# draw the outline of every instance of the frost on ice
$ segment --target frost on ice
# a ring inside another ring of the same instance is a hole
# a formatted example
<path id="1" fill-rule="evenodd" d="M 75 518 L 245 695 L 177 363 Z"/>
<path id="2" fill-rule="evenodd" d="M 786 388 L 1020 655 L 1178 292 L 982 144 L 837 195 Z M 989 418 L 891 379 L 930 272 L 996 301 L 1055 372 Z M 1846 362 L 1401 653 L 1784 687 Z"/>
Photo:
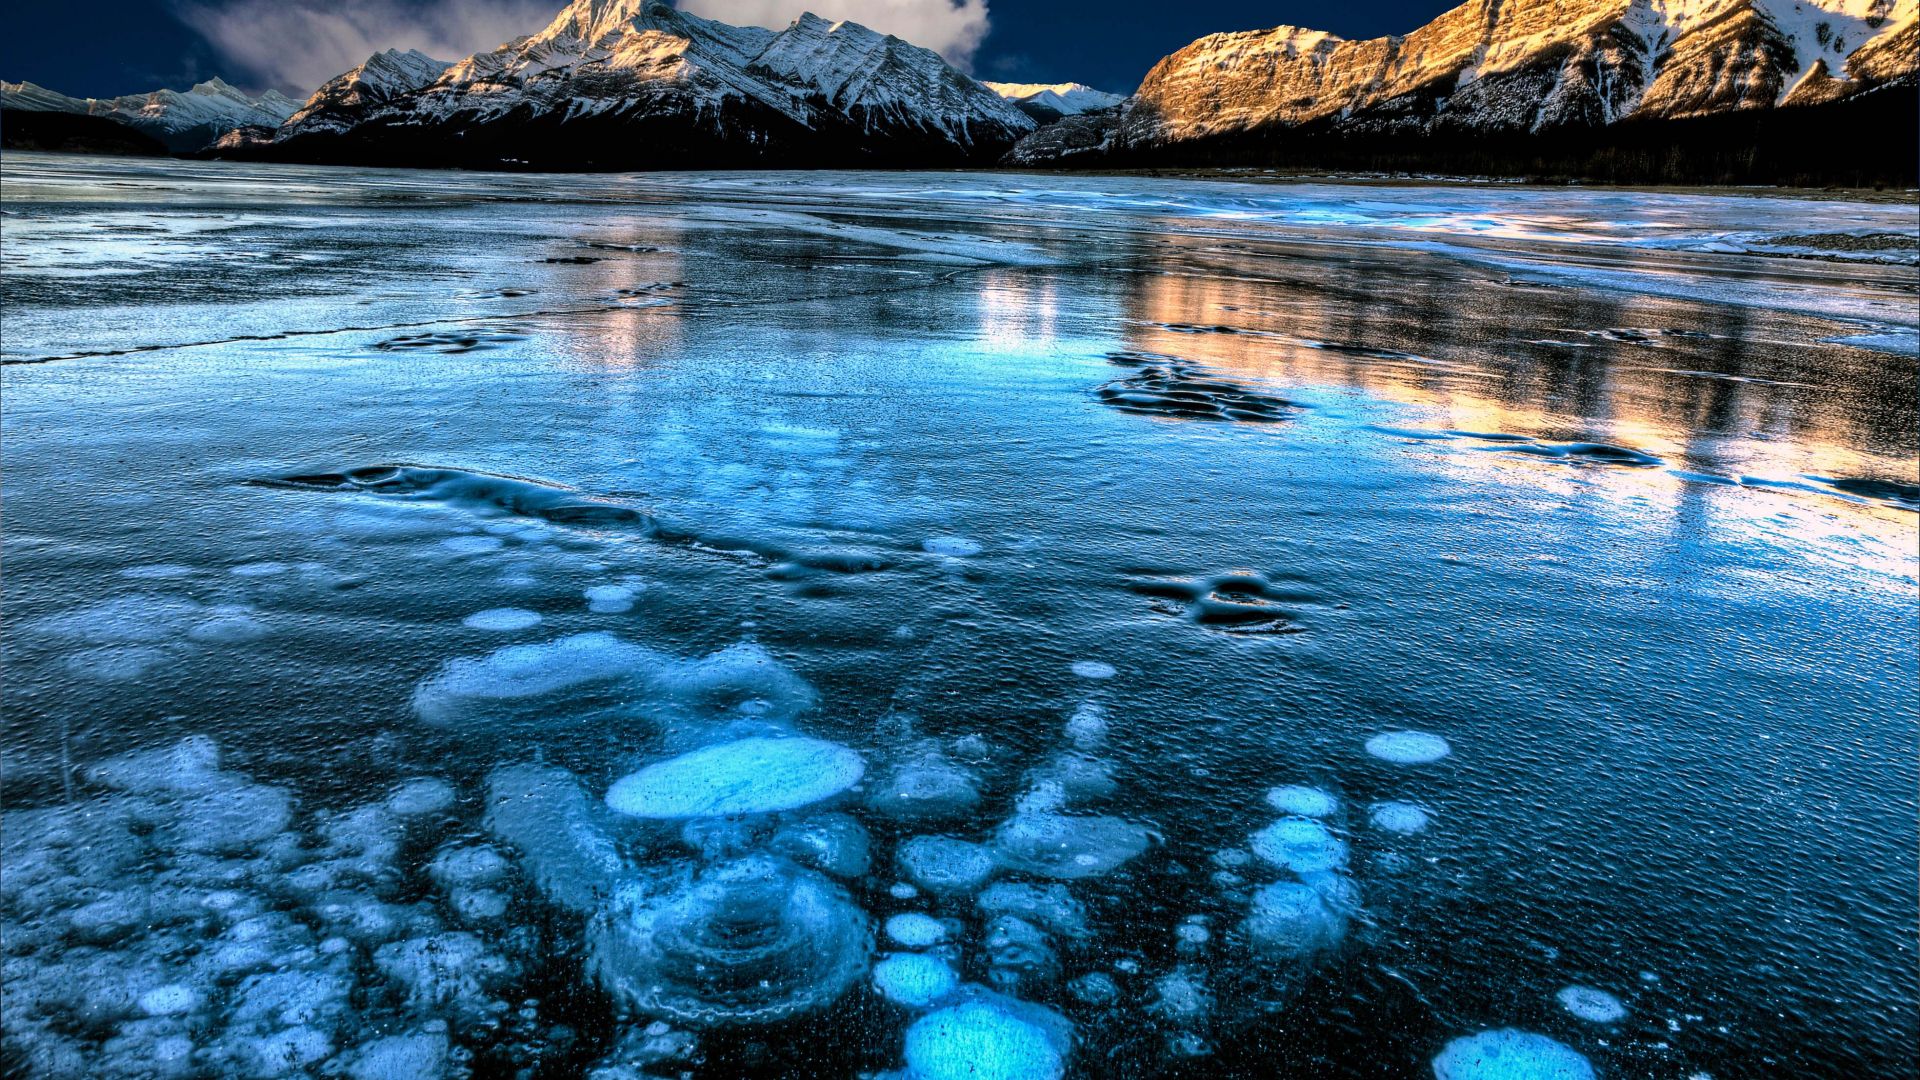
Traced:
<path id="1" fill-rule="evenodd" d="M 865 771 L 864 759 L 855 751 L 837 744 L 805 737 L 751 737 L 697 750 L 647 767 L 616 782 L 606 796 L 607 806 L 620 813 L 640 818 L 681 819 L 780 812 L 803 807 L 840 794 L 859 782 Z"/>
<path id="2" fill-rule="evenodd" d="M 1588 1059 L 1571 1048 L 1546 1036 L 1501 1028 L 1453 1040 L 1433 1059 L 1432 1066 L 1436 1080 L 1591 1080 L 1596 1075 Z"/>

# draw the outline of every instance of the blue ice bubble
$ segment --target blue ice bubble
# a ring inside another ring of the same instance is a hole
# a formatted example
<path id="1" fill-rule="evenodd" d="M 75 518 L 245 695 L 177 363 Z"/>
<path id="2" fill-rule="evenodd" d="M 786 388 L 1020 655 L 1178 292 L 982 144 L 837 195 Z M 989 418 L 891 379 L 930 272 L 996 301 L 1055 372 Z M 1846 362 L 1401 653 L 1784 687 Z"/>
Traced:
<path id="1" fill-rule="evenodd" d="M 1334 944 L 1344 935 L 1346 919 L 1328 905 L 1321 891 L 1308 884 L 1288 881 L 1269 884 L 1255 893 L 1249 916 L 1242 927 L 1250 946 L 1258 952 L 1287 957 L 1297 957 Z"/>
<path id="2" fill-rule="evenodd" d="M 1406 835 L 1416 834 L 1425 830 L 1430 822 L 1430 816 L 1423 808 L 1410 803 L 1395 801 L 1385 801 L 1373 804 L 1369 812 L 1370 820 L 1374 826 L 1385 831 Z"/>
<path id="3" fill-rule="evenodd" d="M 1420 731 L 1395 731 L 1378 734 L 1368 739 L 1365 745 L 1367 752 L 1374 757 L 1399 764 L 1424 764 L 1437 761 L 1448 756 L 1452 750 L 1447 741 L 1440 736 Z"/>
<path id="4" fill-rule="evenodd" d="M 830 1005 L 867 973 L 873 941 L 867 918 L 844 891 L 817 874 L 773 857 L 753 856 L 693 871 L 685 868 L 663 881 L 642 879 L 623 884 L 587 930 L 588 970 L 622 1003 L 638 1011 L 697 1025 L 778 1022 Z"/>
<path id="5" fill-rule="evenodd" d="M 1113 678 L 1117 674 L 1117 670 L 1112 664 L 1095 660 L 1079 660 L 1071 663 L 1071 670 L 1075 675 L 1085 679 L 1102 680 Z"/>
<path id="6" fill-rule="evenodd" d="M 1557 1000 L 1566 1011 L 1579 1018 L 1596 1024 L 1613 1024 L 1625 1018 L 1627 1011 L 1623 1003 L 1612 994 L 1595 988 L 1572 984 L 1556 993 Z"/>
<path id="7" fill-rule="evenodd" d="M 855 819 L 845 814 L 827 813 L 800 821 L 783 823 L 775 832 L 770 842 L 773 849 L 800 863 L 842 878 L 860 878 L 866 875 L 870 862 L 870 838 L 864 827 Z"/>
<path id="8" fill-rule="evenodd" d="M 610 818 L 603 806 L 592 801 L 577 778 L 565 769 L 533 764 L 506 766 L 489 775 L 486 826 L 491 834 L 520 851 L 524 870 L 542 894 L 552 903 L 581 915 L 595 911 L 627 873 L 627 867 L 610 834 Z"/>
<path id="9" fill-rule="evenodd" d="M 1285 814 L 1307 817 L 1323 817 L 1333 814 L 1338 808 L 1339 802 L 1335 796 L 1319 788 L 1303 785 L 1280 785 L 1269 790 L 1265 798 L 1271 806 Z"/>
<path id="10" fill-rule="evenodd" d="M 441 546 L 456 555 L 473 555 L 489 553 L 499 550 L 505 546 L 505 541 L 499 537 L 487 535 L 459 535 L 442 540 Z"/>
<path id="11" fill-rule="evenodd" d="M 902 946 L 913 949 L 927 948 L 941 943 L 948 937 L 946 925 L 932 916 L 915 912 L 892 915 L 885 921 L 885 932 L 890 939 Z"/>
<path id="12" fill-rule="evenodd" d="M 1083 905 L 1070 894 L 1065 886 L 1057 884 L 1041 885 L 1005 882 L 992 885 L 982 891 L 976 900 L 977 906 L 988 915 L 1012 914 L 1043 925 L 1055 933 L 1071 937 L 1085 937 L 1088 932 L 1086 911 Z"/>
<path id="13" fill-rule="evenodd" d="M 1021 813 L 1008 820 L 995 833 L 991 844 L 1001 865 L 1041 877 L 1070 880 L 1104 875 L 1147 850 L 1152 836 L 1145 828 L 1112 816 L 1075 816 L 1047 813 Z"/>
<path id="14" fill-rule="evenodd" d="M 469 628 L 488 631 L 509 632 L 531 628 L 543 621 L 541 615 L 529 610 L 508 607 L 482 610 L 463 618 L 463 625 Z"/>
<path id="15" fill-rule="evenodd" d="M 923 1017 L 909 1028 L 904 1046 L 909 1080 L 1058 1080 L 1065 1074 L 1065 1055 L 1045 1028 L 991 1000 L 969 1002 L 940 1010 Z"/>
<path id="16" fill-rule="evenodd" d="M 948 536 L 928 538 L 921 544 L 924 551 L 937 555 L 960 558 L 969 557 L 979 554 L 983 549 L 979 542 L 967 538 Z"/>
<path id="17" fill-rule="evenodd" d="M 846 791 L 861 780 L 866 762 L 857 752 L 835 743 L 804 737 L 750 737 L 697 750 L 646 767 L 617 781 L 605 796 L 608 807 L 625 815 L 654 819 L 678 819 L 781 812 L 807 806 Z"/>
<path id="18" fill-rule="evenodd" d="M 872 809 L 888 817 L 926 821 L 952 818 L 966 814 L 980 801 L 980 795 L 972 772 L 939 756 L 935 755 L 898 765 L 874 789 L 868 801 Z"/>
<path id="19" fill-rule="evenodd" d="M 888 1000 L 913 1008 L 929 1007 L 952 994 L 959 984 L 959 976 L 944 959 L 924 953 L 895 953 L 885 957 L 876 963 L 872 971 L 872 979 L 877 991 Z"/>
<path id="20" fill-rule="evenodd" d="M 649 679 L 671 666 L 672 661 L 651 649 L 635 645 L 603 632 L 574 634 L 546 642 L 507 646 L 483 656 L 454 659 L 416 687 L 412 706 L 426 723 L 440 725 L 489 716 L 501 710 L 527 706 L 532 700 Z M 555 709 L 548 704 L 537 718 L 542 725 L 582 721 L 600 709 Z"/>
<path id="21" fill-rule="evenodd" d="M 1304 817 L 1287 817 L 1254 834 L 1250 839 L 1249 846 L 1255 856 L 1269 863 L 1300 873 L 1306 873 L 1336 869 L 1346 865 L 1348 854 L 1347 844 L 1335 837 L 1320 822 Z"/>
<path id="22" fill-rule="evenodd" d="M 1571 1048 L 1546 1036 L 1509 1029 L 1487 1031 L 1453 1040 L 1433 1059 L 1432 1066 L 1436 1080 L 1591 1080 L 1596 1074 L 1587 1058 Z"/>
<path id="23" fill-rule="evenodd" d="M 902 871 L 916 886 L 938 893 L 971 892 L 985 883 L 996 869 L 993 855 L 986 847 L 963 840 L 941 836 L 919 836 L 906 840 L 897 850 L 896 857 Z"/>
<path id="24" fill-rule="evenodd" d="M 629 611 L 634 607 L 639 589 L 624 585 L 600 585 L 590 587 L 584 590 L 584 596 L 592 613 L 617 614 Z"/>

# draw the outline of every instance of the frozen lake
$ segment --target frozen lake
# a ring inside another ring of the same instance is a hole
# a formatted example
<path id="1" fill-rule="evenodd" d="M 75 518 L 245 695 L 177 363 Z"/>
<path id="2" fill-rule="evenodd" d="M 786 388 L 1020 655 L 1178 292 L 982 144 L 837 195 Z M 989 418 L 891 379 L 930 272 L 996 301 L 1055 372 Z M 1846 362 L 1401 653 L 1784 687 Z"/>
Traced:
<path id="1" fill-rule="evenodd" d="M 5 1071 L 31 1076 L 907 1076 L 915 1080 L 1189 1076 L 1903 1076 L 1916 1067 L 1917 522 L 1916 277 L 1912 205 L 1493 186 L 1288 185 L 983 174 L 461 175 L 6 155 L 4 166 L 5 793 L 0 891 Z"/>

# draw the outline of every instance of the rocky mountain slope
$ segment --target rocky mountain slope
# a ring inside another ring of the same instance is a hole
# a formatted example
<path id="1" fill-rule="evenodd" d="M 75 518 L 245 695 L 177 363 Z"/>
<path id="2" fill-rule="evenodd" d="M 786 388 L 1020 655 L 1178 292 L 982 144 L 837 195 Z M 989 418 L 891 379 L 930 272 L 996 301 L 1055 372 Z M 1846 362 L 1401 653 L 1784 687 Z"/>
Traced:
<path id="1" fill-rule="evenodd" d="M 629 168 L 754 165 L 892 166 L 991 162 L 1037 123 L 930 51 L 857 25 L 805 15 L 781 31 L 732 26 L 679 12 L 660 0 L 576 0 L 540 32 L 444 66 L 418 54 L 382 54 L 326 85 L 278 133 L 266 155 L 285 159 L 396 164 L 522 165 L 545 168 Z"/>
<path id="2" fill-rule="evenodd" d="M 95 116 L 123 123 L 179 152 L 202 149 L 232 129 L 252 125 L 278 127 L 299 107 L 299 103 L 271 89 L 255 99 L 217 78 L 194 85 L 185 93 L 168 89 L 104 99 L 74 98 L 28 82 L 0 82 L 0 105 L 8 110 L 65 113 Z"/>
<path id="3" fill-rule="evenodd" d="M 1113 120 L 1042 133 L 1015 149 L 1011 162 L 1040 165 L 1073 157 L 1147 155 L 1205 144 L 1242 146 L 1294 136 L 1419 139 L 1513 138 L 1604 128 L 1630 121 L 1677 120 L 1835 103 L 1892 86 L 1912 87 L 1919 49 L 1915 0 L 1470 0 L 1407 35 L 1354 41 L 1299 27 L 1206 36 L 1160 61 Z"/>

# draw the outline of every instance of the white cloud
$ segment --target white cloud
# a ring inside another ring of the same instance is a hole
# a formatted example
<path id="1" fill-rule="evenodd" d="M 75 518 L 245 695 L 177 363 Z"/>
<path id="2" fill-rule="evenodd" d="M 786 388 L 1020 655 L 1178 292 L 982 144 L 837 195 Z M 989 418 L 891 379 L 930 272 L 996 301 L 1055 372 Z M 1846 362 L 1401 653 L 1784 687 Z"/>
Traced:
<path id="1" fill-rule="evenodd" d="M 851 21 L 932 50 L 964 70 L 970 70 L 972 58 L 989 30 L 988 0 L 756 0 L 679 0 L 677 7 L 696 15 L 738 25 L 756 25 L 779 29 L 807 11 L 826 19 Z"/>
<path id="2" fill-rule="evenodd" d="M 201 34 L 223 56 L 260 83 L 304 96 L 327 80 L 360 64 L 372 53 L 389 48 L 416 48 L 439 59 L 454 60 L 543 28 L 564 4 L 564 0 L 428 0 L 424 3 L 407 3 L 400 0 L 228 0 L 184 3 L 177 8 L 181 20 Z"/>

